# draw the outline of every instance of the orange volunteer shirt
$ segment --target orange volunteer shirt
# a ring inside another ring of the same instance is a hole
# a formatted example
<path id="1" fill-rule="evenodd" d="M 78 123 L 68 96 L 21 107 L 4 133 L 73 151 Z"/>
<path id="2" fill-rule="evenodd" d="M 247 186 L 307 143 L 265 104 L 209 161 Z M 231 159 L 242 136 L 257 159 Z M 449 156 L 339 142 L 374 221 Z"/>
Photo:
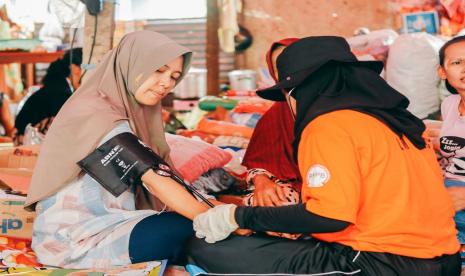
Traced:
<path id="1" fill-rule="evenodd" d="M 444 186 L 440 169 L 432 149 L 428 147 L 419 151 L 406 137 L 402 140 L 383 123 L 372 116 L 350 110 L 339 110 L 319 116 L 307 125 L 302 135 L 298 151 L 298 162 L 303 181 L 302 190 L 302 197 L 308 211 L 322 216 L 352 223 L 345 230 L 333 233 L 315 234 L 313 236 L 323 241 L 340 243 L 361 251 L 384 252 L 420 258 L 431 258 L 445 254 L 454 254 L 459 249 L 453 217 L 454 211 L 451 200 Z"/>

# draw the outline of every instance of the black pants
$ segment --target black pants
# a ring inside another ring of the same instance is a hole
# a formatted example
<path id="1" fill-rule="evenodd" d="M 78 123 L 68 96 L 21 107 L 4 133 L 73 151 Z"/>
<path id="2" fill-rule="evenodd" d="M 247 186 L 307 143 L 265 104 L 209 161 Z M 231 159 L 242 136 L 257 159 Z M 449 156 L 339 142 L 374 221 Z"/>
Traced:
<path id="1" fill-rule="evenodd" d="M 188 263 L 196 265 L 210 273 L 251 275 L 256 274 L 269 274 L 278 275 L 282 274 L 329 275 L 359 275 L 382 276 L 398 275 L 413 276 L 451 276 L 460 275 L 461 266 L 459 254 L 446 255 L 432 259 L 421 259 L 395 255 L 386 253 L 363 252 L 355 251 L 349 247 L 334 243 L 328 243 L 312 239 L 296 241 L 261 235 L 255 235 L 251 237 L 232 236 L 226 240 L 213 244 L 209 244 L 200 239 L 192 238 L 187 247 Z"/>

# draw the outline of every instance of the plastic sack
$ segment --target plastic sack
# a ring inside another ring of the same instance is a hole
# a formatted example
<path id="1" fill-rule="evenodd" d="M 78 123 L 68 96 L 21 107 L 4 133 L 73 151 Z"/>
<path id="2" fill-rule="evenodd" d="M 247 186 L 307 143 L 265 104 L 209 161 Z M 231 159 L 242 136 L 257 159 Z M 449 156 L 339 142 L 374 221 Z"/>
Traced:
<path id="1" fill-rule="evenodd" d="M 397 32 L 391 29 L 385 29 L 381 30 L 372 31 L 367 34 L 354 36 L 346 39 L 352 50 L 357 56 L 370 55 L 375 56 L 379 54 L 383 54 L 389 50 L 389 46 L 392 45 L 398 36 Z"/>
<path id="2" fill-rule="evenodd" d="M 62 44 L 64 39 L 65 35 L 64 31 L 61 25 L 56 16 L 50 15 L 42 27 L 39 32 L 39 38 L 42 42 L 43 46 L 49 51 L 56 51 L 57 47 Z"/>
<path id="3" fill-rule="evenodd" d="M 28 124 L 25 129 L 23 141 L 23 145 L 32 145 L 41 144 L 42 142 L 45 138 L 45 134 L 41 133 L 38 128 L 31 126 L 31 124 Z"/>
<path id="4" fill-rule="evenodd" d="M 439 61 L 438 53 L 440 48 L 444 42 L 440 39 L 426 33 L 415 33 L 411 34 L 404 34 L 398 37 L 390 48 L 386 69 L 386 81 L 394 88 L 404 95 L 411 101 L 408 110 L 418 117 L 422 119 L 439 110 L 440 106 L 439 88 L 440 80 L 436 72 L 436 67 Z"/>

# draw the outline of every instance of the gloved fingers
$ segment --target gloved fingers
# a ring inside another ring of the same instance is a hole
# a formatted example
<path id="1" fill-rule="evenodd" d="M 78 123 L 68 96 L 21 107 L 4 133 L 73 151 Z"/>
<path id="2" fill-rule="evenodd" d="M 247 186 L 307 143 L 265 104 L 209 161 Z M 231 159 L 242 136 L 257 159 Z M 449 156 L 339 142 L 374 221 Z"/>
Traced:
<path id="1" fill-rule="evenodd" d="M 197 232 L 197 231 L 201 229 L 200 220 L 199 216 L 201 215 L 199 215 L 195 217 L 193 221 L 193 230 Z"/>
<path id="2" fill-rule="evenodd" d="M 206 237 L 206 233 L 205 233 L 202 231 L 196 231 L 195 234 L 196 237 L 202 239 Z"/>
<path id="3" fill-rule="evenodd" d="M 216 240 L 212 237 L 206 237 L 205 240 L 205 242 L 212 244 L 216 242 Z"/>
<path id="4" fill-rule="evenodd" d="M 234 205 L 219 205 L 201 214 L 197 215 L 194 219 L 193 223 L 193 227 L 196 233 L 196 237 L 201 238 L 205 238 L 205 241 L 209 243 L 214 243 L 218 241 L 222 240 L 226 238 L 234 231 L 238 228 L 237 223 L 231 221 L 231 213 L 235 207 Z"/>
<path id="5" fill-rule="evenodd" d="M 209 243 L 215 243 L 222 240 L 226 239 L 229 235 L 229 234 L 222 232 L 224 233 L 210 233 L 205 239 L 206 242 Z"/>
<path id="6" fill-rule="evenodd" d="M 205 218 L 203 214 L 200 214 L 194 218 L 193 225 L 193 229 L 196 233 L 196 237 L 201 238 L 205 238 L 208 230 L 208 226 L 205 225 Z"/>

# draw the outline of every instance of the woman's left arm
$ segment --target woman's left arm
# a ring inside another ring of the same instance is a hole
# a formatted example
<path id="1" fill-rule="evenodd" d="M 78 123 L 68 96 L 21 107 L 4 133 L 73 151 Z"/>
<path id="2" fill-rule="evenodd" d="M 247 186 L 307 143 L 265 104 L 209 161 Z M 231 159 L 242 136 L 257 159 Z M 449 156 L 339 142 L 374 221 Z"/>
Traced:
<path id="1" fill-rule="evenodd" d="M 2 124 L 5 130 L 6 134 L 6 136 L 13 137 L 15 133 L 14 123 L 13 122 L 9 109 L 9 102 L 7 99 L 3 99 L 3 102 L 1 106 L 0 117 L 1 124 Z"/>
<path id="2" fill-rule="evenodd" d="M 158 175 L 151 169 L 143 174 L 141 179 L 150 192 L 152 194 L 174 211 L 192 220 L 199 214 L 206 211 L 208 209 L 207 205 L 200 202 L 183 187 L 171 178 Z"/>

